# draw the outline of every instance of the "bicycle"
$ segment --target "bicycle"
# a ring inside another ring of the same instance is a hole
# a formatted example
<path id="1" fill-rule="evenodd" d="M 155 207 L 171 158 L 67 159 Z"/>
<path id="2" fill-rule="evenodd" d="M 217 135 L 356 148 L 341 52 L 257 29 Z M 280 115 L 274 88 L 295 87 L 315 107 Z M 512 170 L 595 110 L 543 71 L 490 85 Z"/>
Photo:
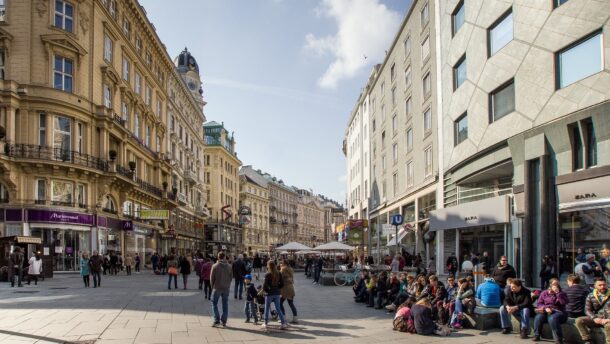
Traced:
<path id="1" fill-rule="evenodd" d="M 340 267 L 342 271 L 339 271 L 334 274 L 334 281 L 337 286 L 344 286 L 353 282 L 357 285 L 359 283 L 361 278 L 360 274 L 361 270 L 360 268 L 356 268 L 353 272 L 347 272 L 347 265 L 341 265 Z"/>

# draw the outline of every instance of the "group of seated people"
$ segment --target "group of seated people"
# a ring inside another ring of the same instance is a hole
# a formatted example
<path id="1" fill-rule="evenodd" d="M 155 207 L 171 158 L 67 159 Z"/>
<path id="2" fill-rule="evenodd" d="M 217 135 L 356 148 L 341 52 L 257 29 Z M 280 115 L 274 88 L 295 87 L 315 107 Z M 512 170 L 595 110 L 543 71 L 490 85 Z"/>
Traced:
<path id="1" fill-rule="evenodd" d="M 355 302 L 366 303 L 367 307 L 384 308 L 391 312 L 396 311 L 394 325 L 396 329 L 397 318 L 405 317 L 408 327 L 402 330 L 425 335 L 436 334 L 448 335 L 443 330 L 461 328 L 463 320 L 473 321 L 470 315 L 476 307 L 499 309 L 502 334 L 510 334 L 512 328 L 510 317 L 515 315 L 520 321 L 520 337 L 526 339 L 530 332 L 530 318 L 534 316 L 534 332 L 533 341 L 540 341 L 542 328 L 545 323 L 549 324 L 555 343 L 564 343 L 561 325 L 569 318 L 576 318 L 576 326 L 584 342 L 593 343 L 589 329 L 597 327 L 603 328 L 606 338 L 610 341 L 610 292 L 604 279 L 597 280 L 592 289 L 582 284 L 578 275 L 569 275 L 567 280 L 568 288 L 562 289 L 558 279 L 551 279 L 548 288 L 542 291 L 531 291 L 524 286 L 521 280 L 509 277 L 504 285 L 488 275 L 475 292 L 472 277 L 456 279 L 450 275 L 444 285 L 435 275 L 423 275 L 413 276 L 406 273 L 389 273 L 385 271 L 377 274 L 362 271 L 360 281 L 353 286 Z"/>
<path id="2" fill-rule="evenodd" d="M 416 332 L 420 334 L 432 334 L 441 331 L 441 325 L 447 325 L 453 328 L 461 328 L 465 312 L 471 313 L 475 306 L 475 295 L 473 287 L 473 281 L 471 277 L 455 280 L 453 276 L 448 277 L 446 285 L 441 282 L 436 275 L 431 274 L 427 276 L 422 274 L 415 276 L 404 273 L 389 273 L 385 271 L 376 274 L 371 274 L 367 271 L 362 271 L 360 282 L 354 285 L 355 302 L 365 303 L 369 307 L 373 307 L 403 314 L 405 307 L 409 309 L 413 319 Z"/>

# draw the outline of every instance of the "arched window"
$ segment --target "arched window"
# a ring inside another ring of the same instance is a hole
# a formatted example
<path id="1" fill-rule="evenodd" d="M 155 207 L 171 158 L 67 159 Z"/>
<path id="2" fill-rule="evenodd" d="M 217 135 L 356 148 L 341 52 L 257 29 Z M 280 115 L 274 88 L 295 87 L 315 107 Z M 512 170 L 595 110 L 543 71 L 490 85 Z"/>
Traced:
<path id="1" fill-rule="evenodd" d="M 102 206 L 102 210 L 105 212 L 116 214 L 117 212 L 116 204 L 114 200 L 110 195 L 106 195 L 104 198 Z"/>

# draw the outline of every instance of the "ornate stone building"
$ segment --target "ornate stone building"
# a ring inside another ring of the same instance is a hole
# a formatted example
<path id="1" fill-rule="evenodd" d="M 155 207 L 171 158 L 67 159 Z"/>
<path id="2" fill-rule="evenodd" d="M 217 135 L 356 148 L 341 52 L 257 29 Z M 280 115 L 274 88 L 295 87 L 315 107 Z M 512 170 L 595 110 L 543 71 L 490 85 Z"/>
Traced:
<path id="1" fill-rule="evenodd" d="M 243 166 L 240 171 L 240 197 L 239 222 L 243 229 L 243 249 L 250 256 L 257 252 L 268 251 L 269 235 L 269 192 L 267 180 L 261 176 L 258 172 L 253 170 L 251 166 Z"/>

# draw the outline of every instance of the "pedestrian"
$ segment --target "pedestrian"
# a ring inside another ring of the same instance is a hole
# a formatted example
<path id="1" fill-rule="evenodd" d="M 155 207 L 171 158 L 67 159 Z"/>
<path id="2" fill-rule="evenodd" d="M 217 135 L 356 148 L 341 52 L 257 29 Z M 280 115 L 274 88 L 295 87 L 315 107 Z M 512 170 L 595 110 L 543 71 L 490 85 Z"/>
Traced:
<path id="1" fill-rule="evenodd" d="M 592 291 L 587 297 L 585 308 L 585 315 L 576 319 L 576 326 L 581 336 L 583 342 L 587 344 L 594 344 L 590 332 L 592 328 L 602 328 L 605 338 L 607 344 L 610 340 L 610 289 L 607 288 L 607 282 L 603 279 L 599 279 L 595 281 L 593 293 Z"/>
<path id="2" fill-rule="evenodd" d="M 243 255 L 239 253 L 237 260 L 233 261 L 232 267 L 233 277 L 235 282 L 234 289 L 234 298 L 238 300 L 238 295 L 241 301 L 242 297 L 244 282 L 244 277 L 247 272 L 246 265 L 243 259 Z"/>
<path id="3" fill-rule="evenodd" d="M 262 269 L 262 260 L 258 254 L 259 253 L 256 253 L 253 259 L 253 271 L 255 275 L 256 280 L 259 280 L 259 275 Z"/>
<path id="4" fill-rule="evenodd" d="M 117 275 L 118 273 L 118 272 L 122 272 L 124 268 L 124 260 L 123 255 L 120 251 L 117 256 L 117 269 L 118 267 Z"/>
<path id="5" fill-rule="evenodd" d="M 568 302 L 567 296 L 561 289 L 558 279 L 554 278 L 549 281 L 549 288 L 541 293 L 538 299 L 535 311 L 536 315 L 534 321 L 534 341 L 540 341 L 542 328 L 544 323 L 548 322 L 551 328 L 553 338 L 556 344 L 560 344 L 563 343 L 563 337 L 561 325 L 567 321 L 566 306 Z"/>
<path id="6" fill-rule="evenodd" d="M 210 278 L 211 278 L 211 273 L 212 263 L 211 259 L 205 257 L 205 261 L 202 267 L 202 272 L 201 272 L 203 280 L 204 286 L 204 295 L 206 299 L 210 300 L 212 295 L 212 290 Z"/>
<path id="7" fill-rule="evenodd" d="M 255 301 L 257 297 L 257 292 L 256 288 L 252 282 L 252 276 L 248 273 L 244 278 L 246 295 L 245 310 L 246 319 L 245 323 L 249 323 L 251 318 L 255 319 L 254 320 L 254 325 L 258 325 L 258 316 Z"/>
<path id="8" fill-rule="evenodd" d="M 181 257 L 179 264 L 180 273 L 182 274 L 183 286 L 186 291 L 187 287 L 188 278 L 191 272 L 191 265 L 187 257 Z"/>
<path id="9" fill-rule="evenodd" d="M 281 292 L 280 305 L 281 311 L 286 318 L 286 313 L 284 307 L 284 302 L 287 300 L 293 316 L 290 322 L 292 324 L 298 324 L 297 310 L 294 304 L 295 291 L 294 286 L 294 272 L 292 268 L 289 264 L 287 260 L 284 260 L 281 265 L 280 272 L 282 277 L 283 285 Z"/>
<path id="10" fill-rule="evenodd" d="M 319 256 L 318 256 L 316 261 L 315 264 L 314 279 L 313 284 L 319 284 L 319 281 L 322 270 L 323 269 L 324 261 L 323 257 Z"/>
<path id="11" fill-rule="evenodd" d="M 586 283 L 590 288 L 594 288 L 594 285 L 597 279 L 601 278 L 603 275 L 602 271 L 601 266 L 595 259 L 595 254 L 586 254 L 586 261 L 576 266 L 575 269 L 576 273 L 584 277 Z"/>
<path id="12" fill-rule="evenodd" d="M 127 275 L 131 275 L 133 264 L 134 266 L 134 260 L 131 256 L 130 254 L 127 254 L 124 261 L 126 272 Z"/>
<path id="13" fill-rule="evenodd" d="M 135 265 L 135 272 L 138 273 L 140 272 L 141 260 L 141 258 L 138 252 L 136 252 L 135 255 L 134 259 Z"/>
<path id="14" fill-rule="evenodd" d="M 159 256 L 157 252 L 154 252 L 152 256 L 151 257 L 151 262 L 154 274 L 155 272 L 156 274 L 159 270 Z"/>
<path id="15" fill-rule="evenodd" d="M 38 253 L 37 251 L 34 256 L 31 257 L 29 261 L 28 276 L 28 285 L 32 284 L 30 283 L 33 278 L 35 282 L 35 285 L 37 285 L 39 275 L 41 274 L 42 268 L 42 262 L 39 251 Z"/>
<path id="16" fill-rule="evenodd" d="M 116 253 L 111 251 L 109 260 L 110 266 L 110 275 L 117 275 L 118 273 L 118 257 Z"/>
<path id="17" fill-rule="evenodd" d="M 87 289 L 90 285 L 90 260 L 87 252 L 86 251 L 82 253 L 82 254 L 80 262 L 80 274 L 83 279 L 84 285 Z"/>
<path id="18" fill-rule="evenodd" d="M 177 283 L 178 267 L 178 263 L 175 256 L 171 254 L 168 258 L 167 263 L 168 285 L 168 289 L 171 290 L 171 286 L 172 278 L 174 281 L 174 288 L 177 289 Z"/>
<path id="19" fill-rule="evenodd" d="M 498 285 L 503 289 L 504 289 L 507 283 L 506 282 L 508 278 L 516 278 L 516 272 L 514 268 L 509 264 L 506 256 L 501 256 L 500 261 L 496 267 L 494 268 L 492 276 Z"/>
<path id="20" fill-rule="evenodd" d="M 510 315 L 520 317 L 520 335 L 521 339 L 526 339 L 529 333 L 530 325 L 529 319 L 530 319 L 532 304 L 531 291 L 522 286 L 522 282 L 518 279 L 515 278 L 511 280 L 509 293 L 507 292 L 504 299 L 504 303 L 500 308 L 500 317 L 503 334 L 510 334 L 512 325 L 511 326 Z"/>
<path id="21" fill-rule="evenodd" d="M 568 299 L 568 303 L 566 305 L 566 310 L 568 317 L 573 318 L 577 318 L 585 315 L 584 309 L 585 307 L 587 297 L 589 293 L 589 288 L 580 284 L 581 281 L 579 276 L 574 274 L 570 274 L 567 278 L 567 282 L 568 286 L 565 290 Z"/>
<path id="22" fill-rule="evenodd" d="M 103 275 L 107 275 L 108 271 L 111 275 L 112 272 L 110 270 L 110 257 L 108 253 L 105 253 L 107 254 L 102 257 L 101 258 L 102 261 Z"/>
<path id="23" fill-rule="evenodd" d="M 160 274 L 163 275 L 167 273 L 167 268 L 168 258 L 167 254 L 163 254 L 163 255 L 160 260 Z"/>
<path id="24" fill-rule="evenodd" d="M 484 251 L 482 256 L 479 261 L 480 261 L 480 269 L 484 270 L 485 271 L 485 275 L 491 274 L 492 268 L 492 260 L 488 253 L 488 251 Z"/>
<path id="25" fill-rule="evenodd" d="M 91 257 L 89 261 L 89 264 L 90 272 L 93 278 L 94 284 L 94 288 L 101 287 L 101 278 L 100 274 L 102 271 L 102 267 L 104 264 L 104 259 L 99 255 L 98 251 L 93 251 L 93 255 Z"/>
<path id="26" fill-rule="evenodd" d="M 265 302 L 264 322 L 262 326 L 265 330 L 267 328 L 268 324 L 271 303 L 273 303 L 280 319 L 281 324 L 280 329 L 286 329 L 287 327 L 284 315 L 281 309 L 280 303 L 281 295 L 281 290 L 283 287 L 283 281 L 281 273 L 278 271 L 274 262 L 270 260 L 267 264 L 267 271 L 262 289 L 266 292 Z"/>
<path id="27" fill-rule="evenodd" d="M 17 275 L 18 287 L 23 287 L 22 283 L 23 273 L 24 260 L 24 256 L 20 247 L 15 247 L 13 251 L 9 256 L 9 276 L 11 283 L 11 287 L 15 287 L 15 275 Z"/>
<path id="28" fill-rule="evenodd" d="M 228 300 L 231 281 L 233 275 L 231 266 L 226 260 L 225 252 L 220 252 L 218 255 L 218 259 L 211 269 L 211 275 L 210 279 L 213 290 L 212 300 L 212 304 L 214 319 L 212 326 L 216 327 L 222 324 L 223 327 L 226 327 L 228 316 Z M 219 313 L 218 306 L 218 302 L 221 297 L 222 301 L 222 317 Z"/>
<path id="29" fill-rule="evenodd" d="M 195 272 L 198 277 L 198 284 L 199 290 L 203 290 L 203 279 L 202 268 L 205 261 L 203 258 L 203 254 L 199 252 L 194 262 L 195 266 L 194 267 Z"/>
<path id="30" fill-rule="evenodd" d="M 456 255 L 455 257 L 455 253 L 451 253 L 449 257 L 447 259 L 446 264 L 447 270 L 451 276 L 455 278 L 458 270 L 458 261 Z"/>

